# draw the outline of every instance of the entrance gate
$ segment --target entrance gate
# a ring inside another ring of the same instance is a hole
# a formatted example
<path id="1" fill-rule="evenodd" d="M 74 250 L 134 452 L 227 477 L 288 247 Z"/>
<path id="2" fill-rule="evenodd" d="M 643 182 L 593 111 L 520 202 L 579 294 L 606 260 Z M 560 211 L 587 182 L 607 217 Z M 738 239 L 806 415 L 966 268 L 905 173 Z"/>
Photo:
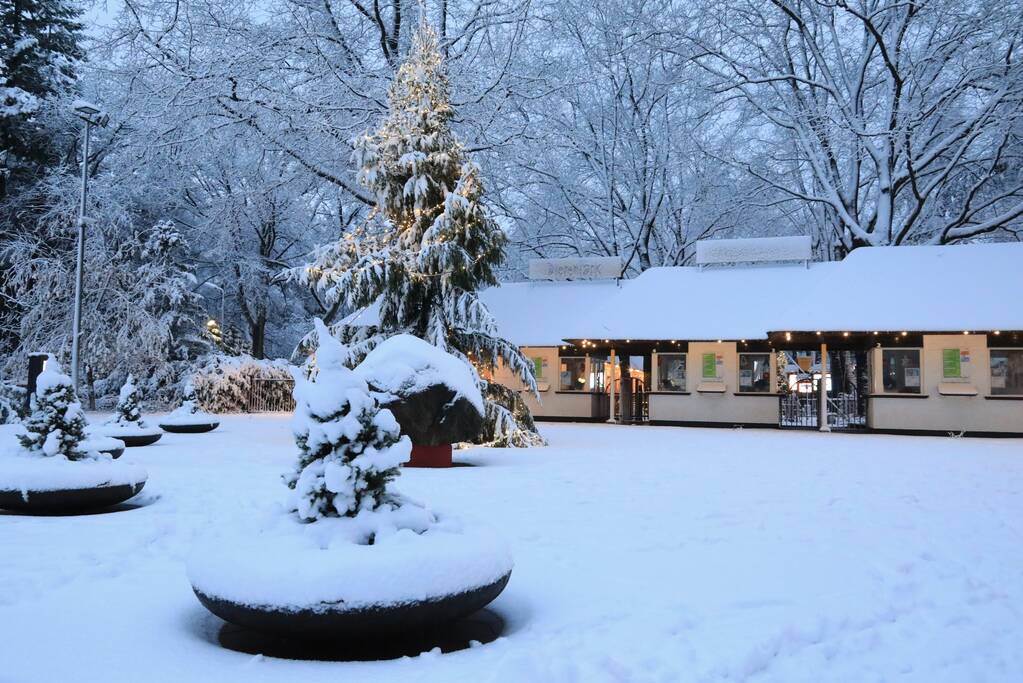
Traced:
<path id="1" fill-rule="evenodd" d="M 785 428 L 815 429 L 819 427 L 820 390 L 827 391 L 828 426 L 835 431 L 865 429 L 867 425 L 867 408 L 866 393 L 869 387 L 869 370 L 867 366 L 867 353 L 859 351 L 828 352 L 827 372 L 823 384 L 821 378 L 819 355 L 810 363 L 797 363 L 794 354 L 786 354 L 786 367 L 778 369 L 787 378 L 780 397 L 779 414 L 779 426 Z"/>

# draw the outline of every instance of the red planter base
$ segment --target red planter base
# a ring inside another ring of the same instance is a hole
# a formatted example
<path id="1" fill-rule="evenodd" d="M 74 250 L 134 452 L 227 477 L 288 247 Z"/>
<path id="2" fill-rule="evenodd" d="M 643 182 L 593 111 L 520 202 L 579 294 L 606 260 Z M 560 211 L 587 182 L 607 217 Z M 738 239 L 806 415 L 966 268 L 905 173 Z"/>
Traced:
<path id="1" fill-rule="evenodd" d="M 410 461 L 405 464 L 406 467 L 435 468 L 446 468 L 452 466 L 452 448 L 451 444 L 444 444 L 433 446 L 414 445 L 412 449 Z"/>

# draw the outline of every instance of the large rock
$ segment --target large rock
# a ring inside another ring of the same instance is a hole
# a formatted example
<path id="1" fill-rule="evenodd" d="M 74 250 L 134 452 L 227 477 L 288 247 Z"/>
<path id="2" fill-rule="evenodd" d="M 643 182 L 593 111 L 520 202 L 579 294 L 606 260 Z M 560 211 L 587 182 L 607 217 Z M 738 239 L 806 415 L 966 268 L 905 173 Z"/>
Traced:
<path id="1" fill-rule="evenodd" d="M 475 440 L 483 427 L 483 417 L 472 403 L 444 384 L 434 384 L 420 391 L 384 402 L 383 406 L 391 410 L 400 426 L 402 433 L 409 436 L 415 446 L 433 446 Z"/>
<path id="2" fill-rule="evenodd" d="M 378 345 L 355 370 L 378 396 L 382 405 L 391 410 L 401 427 L 402 433 L 408 435 L 415 446 L 433 446 L 475 440 L 483 426 L 484 405 L 473 369 L 467 362 L 411 335 L 397 335 Z"/>

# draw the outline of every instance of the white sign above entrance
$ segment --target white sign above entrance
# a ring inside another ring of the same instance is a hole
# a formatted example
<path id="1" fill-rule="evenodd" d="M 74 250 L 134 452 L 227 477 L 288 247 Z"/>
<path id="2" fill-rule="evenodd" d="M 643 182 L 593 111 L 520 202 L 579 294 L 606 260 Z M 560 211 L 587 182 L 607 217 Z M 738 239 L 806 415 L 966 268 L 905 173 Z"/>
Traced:
<path id="1" fill-rule="evenodd" d="M 540 259 L 531 259 L 529 263 L 529 279 L 534 280 L 570 280 L 611 279 L 620 277 L 622 268 L 620 257 L 581 257 L 579 258 Z"/>
<path id="2" fill-rule="evenodd" d="M 696 264 L 703 265 L 738 263 L 800 261 L 808 261 L 812 259 L 812 242 L 809 236 L 701 240 L 696 243 Z"/>

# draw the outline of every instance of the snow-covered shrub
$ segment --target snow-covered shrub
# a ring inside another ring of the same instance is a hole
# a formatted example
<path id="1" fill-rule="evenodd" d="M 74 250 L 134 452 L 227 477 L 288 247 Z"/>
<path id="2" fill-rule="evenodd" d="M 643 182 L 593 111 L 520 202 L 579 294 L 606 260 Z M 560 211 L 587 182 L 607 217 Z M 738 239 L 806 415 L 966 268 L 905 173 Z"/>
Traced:
<path id="1" fill-rule="evenodd" d="M 187 380 L 184 387 L 182 395 L 182 402 L 177 410 L 184 414 L 189 414 L 193 415 L 200 412 L 197 396 L 194 386 L 191 380 Z"/>
<path id="2" fill-rule="evenodd" d="M 0 381 L 0 424 L 12 424 L 20 421 L 21 414 L 24 403 L 25 390 L 20 386 Z"/>
<path id="3" fill-rule="evenodd" d="M 389 410 L 381 409 L 376 399 L 370 394 L 367 384 L 343 364 L 345 349 L 331 335 L 321 321 L 317 320 L 316 327 L 319 338 L 317 357 L 318 372 L 314 380 L 299 379 L 295 390 L 296 406 L 293 429 L 300 453 L 295 471 L 286 477 L 286 484 L 295 491 L 294 509 L 301 520 L 315 521 L 324 517 L 354 517 L 363 511 L 373 511 L 385 505 L 400 507 L 401 501 L 387 491 L 387 484 L 399 474 L 399 465 L 408 460 L 411 450 L 409 438 L 401 436 L 398 424 Z"/>
<path id="4" fill-rule="evenodd" d="M 192 381 L 200 407 L 204 410 L 213 413 L 243 412 L 247 410 L 251 386 L 254 379 L 276 380 L 265 384 L 263 398 L 272 405 L 290 406 L 292 401 L 293 379 L 292 367 L 285 360 L 258 360 L 248 356 L 229 356 L 217 355 L 209 357 L 193 374 Z"/>
<path id="5" fill-rule="evenodd" d="M 142 419 L 140 402 L 141 398 L 133 376 L 129 374 L 119 393 L 118 403 L 115 408 L 115 414 L 106 424 L 137 425 L 141 424 Z"/>
<path id="6" fill-rule="evenodd" d="M 27 433 L 18 437 L 23 448 L 30 452 L 46 456 L 62 455 L 68 460 L 78 460 L 88 457 L 89 453 L 80 444 L 85 438 L 86 417 L 74 391 L 70 378 L 62 373 L 59 364 L 52 358 L 37 379 L 34 408 L 24 422 Z"/>

